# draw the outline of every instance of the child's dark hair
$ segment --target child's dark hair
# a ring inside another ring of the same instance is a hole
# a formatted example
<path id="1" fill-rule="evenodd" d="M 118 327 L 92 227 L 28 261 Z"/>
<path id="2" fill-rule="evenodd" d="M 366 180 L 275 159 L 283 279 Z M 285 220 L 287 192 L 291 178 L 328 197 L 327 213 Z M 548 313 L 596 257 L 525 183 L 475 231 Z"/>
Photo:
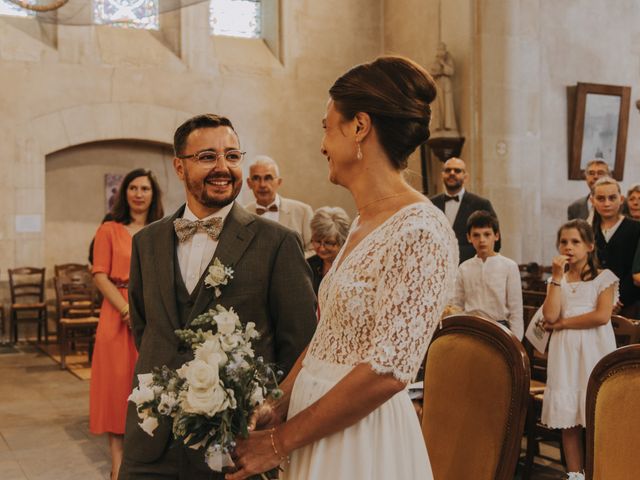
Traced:
<path id="1" fill-rule="evenodd" d="M 573 229 L 577 230 L 582 241 L 586 244 L 592 245 L 594 247 L 592 251 L 588 253 L 587 261 L 580 275 L 581 280 L 584 281 L 592 280 L 597 276 L 599 264 L 596 253 L 594 230 L 588 222 L 582 219 L 574 219 L 562 225 L 557 234 L 556 247 L 559 247 L 562 232 L 565 230 Z"/>
<path id="2" fill-rule="evenodd" d="M 491 228 L 495 234 L 499 234 L 499 224 L 498 220 L 494 215 L 489 212 L 485 210 L 479 210 L 472 213 L 467 220 L 466 229 L 467 234 L 470 234 L 472 228 Z"/>

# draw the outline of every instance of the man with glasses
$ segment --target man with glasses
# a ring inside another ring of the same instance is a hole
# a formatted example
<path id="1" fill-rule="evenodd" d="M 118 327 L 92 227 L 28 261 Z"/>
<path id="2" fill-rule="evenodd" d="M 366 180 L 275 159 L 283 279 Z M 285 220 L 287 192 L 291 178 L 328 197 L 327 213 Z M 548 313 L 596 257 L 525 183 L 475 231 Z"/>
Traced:
<path id="1" fill-rule="evenodd" d="M 193 358 L 191 352 L 179 343 L 174 331 L 189 325 L 194 318 L 218 304 L 236 310 L 242 322 L 254 322 L 261 336 L 253 345 L 257 354 L 287 373 L 309 342 L 315 329 L 315 297 L 312 286 L 310 269 L 304 258 L 302 246 L 296 234 L 288 229 L 250 214 L 235 201 L 242 184 L 242 153 L 237 134 L 228 118 L 206 113 L 189 119 L 178 128 L 174 137 L 174 169 L 185 185 L 186 203 L 173 215 L 148 226 L 134 236 L 129 284 L 129 307 L 133 333 L 139 353 L 135 374 L 143 374 L 163 365 L 175 369 Z M 171 439 L 171 422 L 161 422 L 151 438 L 140 427 L 135 405 L 129 404 L 124 444 L 124 460 L 118 477 L 122 480 L 155 478 L 172 479 L 222 479 L 224 475 L 213 473 L 206 464 L 202 450 L 189 449 Z M 220 287 L 220 295 L 216 297 L 212 288 L 207 288 L 204 281 L 214 258 L 233 270 L 233 277 L 228 284 Z"/>
<path id="2" fill-rule="evenodd" d="M 497 220 L 497 216 L 489 200 L 474 194 L 465 190 L 464 185 L 468 176 L 465 163 L 461 158 L 452 157 L 443 164 L 442 176 L 445 192 L 431 197 L 433 204 L 445 213 L 456 235 L 459 246 L 459 259 L 460 263 L 471 258 L 475 255 L 475 251 L 467 238 L 467 221 L 470 215 L 476 211 L 483 210 L 490 212 Z M 500 239 L 495 244 L 495 251 L 500 252 Z"/>
<path id="3" fill-rule="evenodd" d="M 589 189 L 589 194 L 576 200 L 570 204 L 567 210 L 568 220 L 579 219 L 583 219 L 591 223 L 593 219 L 593 206 L 590 200 L 590 196 L 594 185 L 599 178 L 610 176 L 609 165 L 601 158 L 596 158 L 589 161 L 586 166 L 584 173 L 586 182 Z"/>
<path id="4" fill-rule="evenodd" d="M 284 226 L 295 231 L 301 236 L 305 251 L 307 255 L 312 252 L 310 223 L 313 215 L 313 209 L 308 205 L 299 201 L 282 197 L 277 192 L 282 183 L 277 163 L 268 156 L 261 155 L 256 157 L 250 168 L 247 184 L 254 194 L 255 201 L 245 206 L 248 211 L 279 223 Z"/>

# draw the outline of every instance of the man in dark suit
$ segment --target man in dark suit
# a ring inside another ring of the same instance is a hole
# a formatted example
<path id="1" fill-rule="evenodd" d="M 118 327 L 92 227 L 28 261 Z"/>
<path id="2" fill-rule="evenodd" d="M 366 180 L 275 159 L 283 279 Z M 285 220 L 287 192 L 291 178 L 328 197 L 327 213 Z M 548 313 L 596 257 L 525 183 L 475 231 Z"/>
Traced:
<path id="1" fill-rule="evenodd" d="M 593 218 L 593 207 L 590 200 L 591 192 L 596 181 L 601 177 L 610 176 L 609 165 L 601 158 L 596 158 L 588 162 L 585 168 L 585 180 L 589 189 L 589 194 L 576 200 L 570 204 L 567 210 L 568 220 L 579 219 L 583 219 L 591 223 Z"/>
<path id="2" fill-rule="evenodd" d="M 173 330 L 188 326 L 193 319 L 218 303 L 228 308 L 233 307 L 243 322 L 254 322 L 262 337 L 253 343 L 257 354 L 287 372 L 311 339 L 315 328 L 315 298 L 312 287 L 311 272 L 305 260 L 299 235 L 289 229 L 251 214 L 234 202 L 242 186 L 241 152 L 238 137 L 230 121 L 224 117 L 208 114 L 192 118 L 178 128 L 174 138 L 174 167 L 179 178 L 184 182 L 187 202 L 173 216 L 151 224 L 133 238 L 129 292 L 132 331 L 139 351 L 135 374 L 151 372 L 152 368 L 166 365 L 174 369 L 192 358 L 190 350 L 180 345 Z M 130 401 L 124 443 L 124 459 L 119 476 L 120 480 L 145 479 L 220 479 L 223 475 L 212 472 L 205 463 L 203 452 L 186 448 L 171 439 L 171 421 L 161 421 L 152 438 L 140 428 L 135 406 Z M 213 290 L 203 285 L 208 268 L 215 258 L 233 270 L 233 279 L 220 288 L 222 294 L 216 299 Z"/>
<path id="3" fill-rule="evenodd" d="M 464 185 L 467 175 L 465 162 L 459 158 L 453 157 L 444 162 L 442 174 L 445 192 L 431 197 L 433 204 L 444 212 L 452 226 L 458 240 L 459 250 L 459 258 L 460 264 L 475 255 L 475 250 L 467 239 L 467 230 L 466 226 L 467 220 L 472 213 L 479 210 L 484 210 L 489 212 L 497 218 L 496 214 L 489 200 L 474 194 L 465 190 Z M 500 248 L 500 241 L 498 240 L 495 246 L 497 252 Z"/>

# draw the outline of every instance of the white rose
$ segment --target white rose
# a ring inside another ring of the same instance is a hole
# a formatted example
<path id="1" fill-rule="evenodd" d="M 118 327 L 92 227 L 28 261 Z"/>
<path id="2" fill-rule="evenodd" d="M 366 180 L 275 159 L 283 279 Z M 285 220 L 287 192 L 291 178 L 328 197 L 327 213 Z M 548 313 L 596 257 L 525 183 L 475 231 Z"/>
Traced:
<path id="1" fill-rule="evenodd" d="M 227 282 L 227 273 L 224 266 L 216 259 L 213 265 L 209 267 L 207 276 L 205 280 L 207 284 L 212 286 L 225 285 Z"/>
<path id="2" fill-rule="evenodd" d="M 140 426 L 148 435 L 153 436 L 154 429 L 155 430 L 158 426 L 158 422 L 157 418 L 149 416 L 150 417 L 145 418 L 141 423 L 139 423 Z"/>
<path id="3" fill-rule="evenodd" d="M 242 337 L 238 334 L 232 334 L 228 335 L 224 335 L 220 337 L 220 344 L 223 351 L 228 352 L 235 350 L 239 346 L 242 341 Z"/>
<path id="4" fill-rule="evenodd" d="M 137 405 L 154 400 L 155 396 L 154 391 L 149 386 L 141 385 L 133 389 L 128 399 L 128 400 L 133 402 Z"/>
<path id="5" fill-rule="evenodd" d="M 218 327 L 218 332 L 224 335 L 228 335 L 234 332 L 236 328 L 236 326 L 239 322 L 239 318 L 232 308 L 227 311 L 222 311 L 215 315 L 214 318 Z"/>
<path id="6" fill-rule="evenodd" d="M 153 374 L 151 373 L 148 373 L 144 374 L 138 374 L 137 376 L 139 385 L 150 386 L 153 382 Z"/>
<path id="7" fill-rule="evenodd" d="M 254 384 L 254 388 L 252 393 L 250 397 L 250 403 L 253 407 L 254 406 L 258 405 L 264 402 L 264 396 L 262 388 L 260 387 L 256 384 Z"/>
<path id="8" fill-rule="evenodd" d="M 201 389 L 190 387 L 186 393 L 182 405 L 184 411 L 188 413 L 201 414 L 212 416 L 219 412 L 229 408 L 229 402 L 226 391 L 218 384 L 215 388 Z"/>
<path id="9" fill-rule="evenodd" d="M 187 367 L 185 377 L 190 387 L 197 389 L 210 389 L 218 385 L 219 379 L 219 371 L 217 366 L 213 366 L 202 360 L 196 359 L 184 365 Z"/>
<path id="10" fill-rule="evenodd" d="M 228 359 L 226 354 L 221 349 L 219 338 L 216 336 L 211 339 L 206 341 L 197 348 L 195 352 L 195 358 L 203 361 L 212 366 L 218 367 L 222 367 L 226 364 Z"/>

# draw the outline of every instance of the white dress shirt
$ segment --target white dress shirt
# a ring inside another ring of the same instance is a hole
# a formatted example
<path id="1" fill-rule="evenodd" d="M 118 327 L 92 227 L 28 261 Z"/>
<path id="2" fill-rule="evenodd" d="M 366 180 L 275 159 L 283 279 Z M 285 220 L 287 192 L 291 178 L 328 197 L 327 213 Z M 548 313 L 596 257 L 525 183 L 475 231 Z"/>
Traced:
<path id="1" fill-rule="evenodd" d="M 612 226 L 611 228 L 607 229 L 605 229 L 601 227 L 601 231 L 606 242 L 608 243 L 617 230 L 621 224 L 625 217 L 621 216 L 617 223 Z"/>
<path id="2" fill-rule="evenodd" d="M 193 292 L 200 278 L 209 265 L 214 255 L 218 242 L 212 238 L 204 231 L 198 229 L 194 235 L 185 242 L 178 243 L 177 250 L 177 255 L 181 274 L 189 295 Z M 216 217 L 221 217 L 223 222 L 233 206 L 233 202 L 215 213 L 199 220 L 186 204 L 183 218 L 191 221 L 206 220 Z"/>
<path id="3" fill-rule="evenodd" d="M 444 212 L 452 227 L 454 223 L 459 210 L 461 201 L 465 191 L 464 186 L 457 194 L 459 202 L 454 200 L 445 201 L 445 209 Z M 447 196 L 453 196 L 444 191 L 445 200 Z"/>
<path id="4" fill-rule="evenodd" d="M 256 203 L 256 208 L 263 208 L 267 211 L 261 215 L 264 218 L 277 222 L 279 222 L 280 214 L 280 198 L 278 194 L 276 194 L 274 201 L 265 207 L 261 205 Z M 269 211 L 269 208 L 274 205 L 279 209 L 276 211 Z"/>
<path id="5" fill-rule="evenodd" d="M 450 303 L 463 309 L 465 313 L 480 316 L 494 321 L 503 320 L 508 321 L 511 331 L 521 340 L 524 332 L 523 319 L 523 303 L 520 274 L 517 263 L 501 255 L 497 254 L 487 258 L 484 262 L 477 255 L 461 264 L 458 271 L 455 291 Z"/>

